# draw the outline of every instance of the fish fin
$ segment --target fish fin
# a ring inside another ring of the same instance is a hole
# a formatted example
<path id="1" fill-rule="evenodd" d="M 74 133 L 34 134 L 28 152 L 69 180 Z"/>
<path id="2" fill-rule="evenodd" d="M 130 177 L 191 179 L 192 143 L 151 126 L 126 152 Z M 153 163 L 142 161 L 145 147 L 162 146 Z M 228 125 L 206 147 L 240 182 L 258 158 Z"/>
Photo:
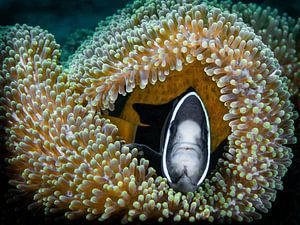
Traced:
<path id="1" fill-rule="evenodd" d="M 118 134 L 126 143 L 130 143 L 134 142 L 136 135 L 137 128 L 139 124 L 136 124 L 131 122 L 117 117 L 105 115 L 102 116 L 107 119 L 108 119 L 114 124 L 118 127 Z"/>
<path id="2" fill-rule="evenodd" d="M 152 149 L 148 146 L 143 144 L 133 143 L 129 143 L 131 144 L 126 144 L 124 145 L 130 148 L 137 148 L 139 151 L 139 155 L 138 153 L 139 158 L 144 158 L 148 160 L 149 160 L 149 165 L 155 169 L 157 174 L 157 175 L 161 175 L 161 154 L 156 151 Z"/>

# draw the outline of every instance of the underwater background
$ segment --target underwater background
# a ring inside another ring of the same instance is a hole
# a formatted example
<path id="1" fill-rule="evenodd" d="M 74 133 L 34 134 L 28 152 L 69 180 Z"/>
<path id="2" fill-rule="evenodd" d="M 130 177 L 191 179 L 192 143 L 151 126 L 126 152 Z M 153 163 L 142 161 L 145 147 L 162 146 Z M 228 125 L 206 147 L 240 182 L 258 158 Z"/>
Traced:
<path id="1" fill-rule="evenodd" d="M 87 36 L 92 34 L 94 29 L 99 21 L 113 14 L 131 1 L 127 0 L 112 0 L 108 1 L 96 0 L 76 0 L 72 1 L 62 0 L 7 0 L 9 1 L 0 0 L 0 26 L 19 24 L 27 24 L 33 26 L 39 25 L 42 28 L 47 30 L 55 36 L 57 43 L 61 45 L 62 52 L 61 61 L 66 60 Z M 278 191 L 277 198 L 272 208 L 269 213 L 263 215 L 263 219 L 252 223 L 256 225 L 295 225 L 300 224 L 300 156 L 299 151 L 300 147 L 299 140 L 297 146 L 292 146 L 294 153 L 293 163 L 284 179 L 284 187 L 283 191 Z M 42 208 L 29 211 L 25 208 L 26 202 L 26 196 L 21 200 L 13 201 L 7 204 L 7 199 L 11 199 L 15 192 L 7 191 L 10 187 L 6 184 L 8 179 L 4 171 L 5 164 L 3 159 L 5 156 L 1 155 L 0 170 L 0 225 L 17 224 L 23 225 L 32 224 L 36 225 L 57 224 L 99 224 L 99 221 L 89 222 L 84 219 L 74 221 L 70 221 L 63 218 L 63 215 L 56 215 L 44 216 Z M 245 3 L 251 2 L 270 6 L 276 8 L 281 12 L 286 12 L 291 16 L 295 18 L 300 17 L 300 0 L 244 0 Z M 112 222 L 109 220 L 100 224 L 107 224 Z M 152 224 L 157 223 L 149 221 L 145 224 Z M 29 204 L 32 198 L 27 198 Z M 142 223 L 139 220 L 135 223 Z M 198 223 L 205 224 L 203 221 Z"/>

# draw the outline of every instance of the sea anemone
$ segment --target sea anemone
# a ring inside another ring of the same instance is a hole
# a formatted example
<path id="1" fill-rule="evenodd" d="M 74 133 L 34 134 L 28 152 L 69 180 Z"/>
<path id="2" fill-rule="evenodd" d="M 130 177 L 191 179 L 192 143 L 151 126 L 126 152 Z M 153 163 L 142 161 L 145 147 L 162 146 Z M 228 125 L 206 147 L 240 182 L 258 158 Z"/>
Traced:
<path id="1" fill-rule="evenodd" d="M 297 115 L 289 97 L 297 95 L 299 84 L 299 59 L 296 53 L 296 36 L 300 23 L 269 8 L 263 9 L 255 5 L 233 4 L 228 1 L 220 3 L 216 1 L 176 1 L 148 0 L 136 1 L 115 15 L 100 23 L 93 37 L 84 42 L 63 68 L 58 62 L 60 51 L 52 35 L 38 27 L 23 25 L 3 28 L 0 32 L 2 102 L 6 112 L 7 147 L 12 156 L 7 160 L 14 175 L 9 182 L 24 193 L 33 193 L 34 203 L 29 206 L 43 206 L 46 213 L 64 211 L 66 217 L 72 219 L 83 215 L 89 220 L 95 219 L 104 220 L 113 215 L 119 215 L 124 223 L 138 218 L 143 221 L 148 219 L 167 220 L 250 221 L 261 218 L 261 212 L 266 213 L 275 199 L 276 191 L 283 188 L 281 180 L 291 163 L 292 153 L 287 144 L 295 144 L 294 121 Z M 139 117 L 132 107 L 134 103 L 162 104 L 172 100 L 189 87 L 193 87 L 201 97 L 208 111 L 211 123 L 212 151 L 225 139 L 229 141 L 226 151 L 215 169 L 194 193 L 183 194 L 170 188 L 165 178 L 157 176 L 149 160 L 140 157 L 138 150 L 126 148 L 121 129 L 103 115 L 106 110 L 113 111 L 117 97 L 131 92 L 119 118 L 139 124 Z"/>

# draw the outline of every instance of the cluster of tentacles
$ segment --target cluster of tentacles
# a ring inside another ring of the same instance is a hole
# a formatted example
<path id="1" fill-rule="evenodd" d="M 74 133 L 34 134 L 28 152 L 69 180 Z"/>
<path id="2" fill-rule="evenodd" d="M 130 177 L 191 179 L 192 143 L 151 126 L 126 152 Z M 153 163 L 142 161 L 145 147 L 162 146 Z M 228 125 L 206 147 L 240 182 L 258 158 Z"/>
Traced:
<path id="1" fill-rule="evenodd" d="M 300 66 L 296 42 L 300 23 L 270 8 L 264 9 L 254 4 L 193 0 L 182 1 L 138 0 L 108 19 L 100 23 L 92 38 L 84 42 L 64 66 L 59 64 L 60 50 L 53 36 L 41 28 L 22 25 L 0 28 L 1 99 L 6 118 L 7 146 L 11 156 L 8 160 L 15 175 L 9 182 L 21 191 L 34 193 L 32 206 L 43 205 L 46 214 L 63 210 L 69 219 L 85 216 L 89 220 L 97 219 L 104 220 L 113 215 L 119 215 L 124 223 L 138 218 L 143 221 L 152 218 L 162 221 L 167 220 L 250 221 L 261 217 L 261 212 L 267 212 L 276 196 L 276 190 L 283 188 L 281 180 L 291 163 L 292 153 L 287 144 L 295 144 L 294 121 L 297 116 L 290 98 L 297 95 L 300 84 L 299 73 Z M 228 147 L 225 154 L 219 160 L 217 168 L 203 183 L 195 193 L 182 194 L 171 189 L 164 178 L 157 176 L 148 159 L 138 159 L 138 150 L 126 147 L 117 126 L 103 116 L 103 112 L 114 109 L 118 96 L 132 92 L 120 118 L 136 123 L 140 122 L 138 116 L 132 109 L 132 102 L 161 104 L 169 101 L 190 86 L 194 87 L 207 106 L 212 125 L 212 143 L 215 148 L 224 138 L 228 138 Z"/>

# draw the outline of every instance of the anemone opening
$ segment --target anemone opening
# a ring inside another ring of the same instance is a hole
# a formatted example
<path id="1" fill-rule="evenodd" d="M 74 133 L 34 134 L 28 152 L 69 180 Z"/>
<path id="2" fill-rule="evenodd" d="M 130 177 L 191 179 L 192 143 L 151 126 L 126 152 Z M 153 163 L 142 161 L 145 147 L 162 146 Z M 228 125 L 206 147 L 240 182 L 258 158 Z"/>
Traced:
<path id="1" fill-rule="evenodd" d="M 154 128 L 160 130 L 162 126 L 161 124 L 167 115 L 165 112 L 169 111 L 173 101 L 188 89 L 191 88 L 195 90 L 203 100 L 209 114 L 211 122 L 212 147 L 211 150 L 214 151 L 217 147 L 230 133 L 230 128 L 228 122 L 223 120 L 223 115 L 228 114 L 228 108 L 220 100 L 221 93 L 220 93 L 218 85 L 207 75 L 201 62 L 196 62 L 184 66 L 181 71 L 172 71 L 164 82 L 157 82 L 152 85 L 148 85 L 143 89 L 136 88 L 134 89 L 124 97 L 120 94 L 118 95 L 114 104 L 114 110 L 109 114 L 138 125 L 144 125 L 156 123 L 159 124 Z M 153 127 L 143 127 L 144 132 L 150 133 Z M 157 148 L 158 146 L 157 142 L 148 146 L 150 147 Z M 147 118 L 141 114 L 149 111 Z M 137 127 L 137 134 L 139 133 L 140 127 Z M 159 117 L 160 118 L 155 118 L 156 112 Z M 159 136 L 156 132 L 155 136 Z M 149 139 L 148 135 L 145 139 Z M 154 106 L 158 109 L 153 109 Z M 155 140 L 159 140 L 156 137 Z"/>
<path id="2" fill-rule="evenodd" d="M 164 126 L 167 119 L 170 114 L 172 109 L 179 98 L 185 94 L 188 90 L 194 90 L 191 86 L 188 89 L 168 102 L 163 104 L 153 104 L 133 103 L 132 107 L 139 117 L 140 121 L 142 125 L 137 127 L 136 133 L 134 141 L 135 143 L 147 146 L 158 153 L 160 153 L 161 143 L 161 137 L 164 130 Z M 227 137 L 217 145 L 215 150 L 211 151 L 210 162 L 208 170 L 206 177 L 210 177 L 211 172 L 215 171 L 218 161 L 222 156 L 224 152 L 226 144 L 228 143 Z M 121 96 L 121 100 L 117 99 L 116 104 L 115 111 L 110 112 L 110 115 L 119 116 L 121 115 L 127 100 L 130 94 L 125 97 Z M 163 175 L 161 169 L 160 171 L 160 166 L 155 166 L 158 175 Z M 153 161 L 150 155 L 146 158 L 150 160 L 150 166 L 153 165 Z"/>

